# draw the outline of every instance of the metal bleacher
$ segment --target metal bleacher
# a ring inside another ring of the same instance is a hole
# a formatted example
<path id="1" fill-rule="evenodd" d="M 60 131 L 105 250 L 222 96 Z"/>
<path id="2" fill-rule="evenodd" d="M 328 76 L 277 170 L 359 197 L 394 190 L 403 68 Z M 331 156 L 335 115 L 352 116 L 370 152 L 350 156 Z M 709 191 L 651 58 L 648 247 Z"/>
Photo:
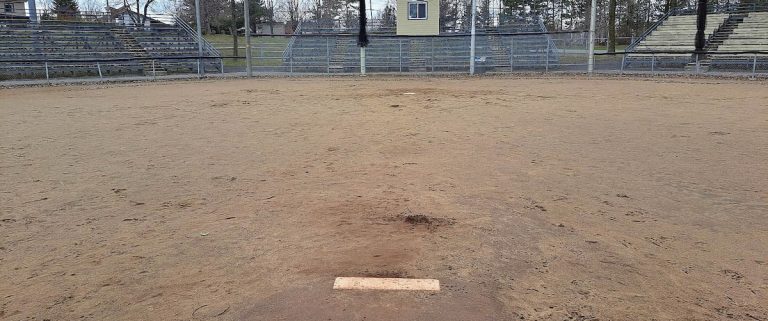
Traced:
<path id="1" fill-rule="evenodd" d="M 168 25 L 169 26 L 162 25 L 158 26 L 146 27 L 127 27 L 128 32 L 135 40 L 146 52 L 150 58 L 157 60 L 162 68 L 170 72 L 197 72 L 198 65 L 198 42 L 194 34 L 180 27 Z M 220 71 L 220 60 L 217 58 L 206 58 L 200 59 L 201 67 L 206 71 Z M 203 57 L 220 56 L 219 52 L 214 49 L 204 41 Z"/>
<path id="2" fill-rule="evenodd" d="M 671 66 L 683 66 L 689 63 L 692 58 L 691 52 L 695 50 L 695 45 L 694 41 L 697 30 L 696 15 L 689 14 L 685 15 L 670 15 L 636 43 L 626 49 L 633 53 L 626 56 L 626 65 L 642 65 L 653 64 L 658 67 Z M 715 32 L 728 18 L 729 14 L 708 14 L 704 37 L 710 38 Z M 681 53 L 674 52 L 679 50 Z"/>
<path id="3" fill-rule="evenodd" d="M 499 37 L 502 48 L 511 51 L 505 55 L 496 54 L 498 66 L 506 67 L 510 65 L 510 61 L 501 61 L 501 59 L 511 59 L 511 63 L 515 69 L 534 69 L 546 66 L 554 66 L 559 63 L 559 59 L 556 48 L 549 35 L 536 33 L 542 33 L 547 31 L 546 27 L 539 21 L 535 22 L 519 21 L 517 22 L 509 22 L 496 28 L 501 33 L 527 33 L 530 35 L 522 35 L 510 36 L 504 35 Z M 494 35 L 490 31 L 490 40 L 494 41 Z"/>
<path id="4" fill-rule="evenodd" d="M 51 76 L 93 76 L 101 73 L 105 75 L 122 74 L 141 74 L 142 66 L 137 62 L 132 60 L 132 56 L 112 33 L 109 25 L 94 23 L 44 22 L 38 24 L 24 21 L 0 21 L 0 79 L 45 77 L 46 72 Z M 93 61 L 100 59 L 117 59 L 122 61 L 98 63 Z"/>
<path id="5" fill-rule="evenodd" d="M 374 72 L 412 72 L 457 71 L 467 70 L 469 66 L 470 46 L 470 36 L 465 33 L 449 33 L 438 36 L 396 36 L 393 30 L 384 31 L 378 30 L 371 33 L 369 45 L 366 49 L 366 70 Z M 287 46 L 283 56 L 283 67 L 294 72 L 356 72 L 360 66 L 360 50 L 356 43 L 357 37 L 351 30 L 339 28 L 332 23 L 302 22 Z M 496 68 L 509 69 L 511 62 L 517 68 L 543 68 L 556 65 L 558 61 L 555 46 L 546 34 L 535 34 L 547 31 L 542 24 L 521 21 L 479 31 L 476 40 L 476 56 L 482 60 L 481 66 L 489 70 Z M 510 35 L 510 33 L 523 33 L 527 35 Z"/>
<path id="6" fill-rule="evenodd" d="M 737 24 L 729 35 L 717 49 L 717 54 L 712 56 L 712 67 L 722 69 L 735 68 L 739 69 L 748 68 L 754 68 L 761 64 L 763 66 L 768 65 L 768 12 L 749 12 L 743 15 L 743 20 Z M 732 54 L 729 52 L 742 52 Z"/>
<path id="7" fill-rule="evenodd" d="M 28 78 L 127 75 L 161 75 L 167 72 L 196 72 L 198 68 L 198 49 L 196 36 L 180 25 L 125 26 L 100 22 L 49 21 L 33 22 L 22 20 L 0 20 L 0 79 L 21 79 Z M 205 58 L 199 60 L 203 69 L 207 71 L 220 70 L 220 58 Z M 220 57 L 220 54 L 206 42 L 204 57 Z"/>

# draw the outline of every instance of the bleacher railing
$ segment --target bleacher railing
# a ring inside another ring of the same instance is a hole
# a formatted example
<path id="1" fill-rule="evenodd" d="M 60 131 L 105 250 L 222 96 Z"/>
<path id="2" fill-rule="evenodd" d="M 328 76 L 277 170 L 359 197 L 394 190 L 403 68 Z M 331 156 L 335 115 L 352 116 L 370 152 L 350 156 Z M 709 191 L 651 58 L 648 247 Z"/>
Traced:
<path id="1" fill-rule="evenodd" d="M 175 24 L 184 30 L 191 37 L 197 42 L 203 43 L 203 51 L 204 55 L 217 56 L 221 56 L 221 54 L 218 49 L 217 49 L 209 42 L 205 38 L 198 37 L 197 32 L 182 19 L 177 16 L 173 16 Z"/>
<path id="2" fill-rule="evenodd" d="M 92 77 L 105 78 L 109 77 L 144 76 L 155 78 L 161 70 L 186 68 L 191 72 L 200 71 L 204 73 L 223 73 L 220 56 L 203 56 L 191 55 L 189 56 L 155 57 L 148 60 L 149 66 L 145 65 L 138 59 L 132 57 L 128 58 L 105 58 L 61 59 L 52 58 L 48 59 L 0 59 L 0 80 L 44 79 L 49 80 L 57 78 L 75 78 Z"/>
<path id="3" fill-rule="evenodd" d="M 625 50 L 628 51 L 632 51 L 648 36 L 660 26 L 667 20 L 669 16 L 677 14 L 678 10 L 674 9 L 675 10 L 671 10 L 665 14 L 655 23 L 647 29 L 628 46 Z"/>

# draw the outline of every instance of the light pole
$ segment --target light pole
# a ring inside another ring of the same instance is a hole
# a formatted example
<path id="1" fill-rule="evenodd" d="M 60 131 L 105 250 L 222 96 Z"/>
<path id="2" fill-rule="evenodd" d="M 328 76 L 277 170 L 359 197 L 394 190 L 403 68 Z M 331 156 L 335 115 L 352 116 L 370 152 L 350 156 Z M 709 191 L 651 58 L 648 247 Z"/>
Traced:
<path id="1" fill-rule="evenodd" d="M 470 75 L 475 75 L 475 58 L 476 50 L 475 46 L 476 42 L 476 0 L 472 0 L 471 5 L 471 9 L 472 13 L 471 18 L 471 42 L 470 47 L 471 45 L 470 52 Z"/>
<path id="2" fill-rule="evenodd" d="M 245 27 L 246 49 L 246 68 L 247 68 L 246 72 L 248 77 L 252 77 L 252 72 L 251 49 L 251 42 L 250 17 L 249 0 L 244 0 L 244 21 Z"/>
<path id="3" fill-rule="evenodd" d="M 35 0 L 28 0 L 29 14 L 29 18 L 31 22 L 36 22 L 38 21 L 36 11 L 36 5 Z"/>
<path id="4" fill-rule="evenodd" d="M 594 47 L 595 43 L 596 15 L 596 0 L 592 0 L 591 3 L 590 27 L 589 31 L 588 62 L 588 73 L 592 74 L 594 67 Z"/>
<path id="5" fill-rule="evenodd" d="M 201 25 L 200 4 L 200 0 L 195 0 L 195 5 L 196 25 L 196 29 L 198 44 L 198 75 L 202 74 L 204 67 L 200 64 L 202 64 L 201 58 L 203 54 L 203 42 Z"/>

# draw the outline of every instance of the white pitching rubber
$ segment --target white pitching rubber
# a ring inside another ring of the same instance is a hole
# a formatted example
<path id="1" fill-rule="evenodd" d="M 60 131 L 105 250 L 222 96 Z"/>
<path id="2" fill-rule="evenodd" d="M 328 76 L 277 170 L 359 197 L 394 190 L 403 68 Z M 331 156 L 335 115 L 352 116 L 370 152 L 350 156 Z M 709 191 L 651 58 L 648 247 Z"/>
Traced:
<path id="1" fill-rule="evenodd" d="M 416 279 L 394 278 L 381 278 L 359 277 L 337 277 L 334 282 L 333 289 L 340 290 L 344 289 L 355 290 L 399 290 L 422 291 L 439 291 L 440 289 L 439 280 L 433 279 Z"/>

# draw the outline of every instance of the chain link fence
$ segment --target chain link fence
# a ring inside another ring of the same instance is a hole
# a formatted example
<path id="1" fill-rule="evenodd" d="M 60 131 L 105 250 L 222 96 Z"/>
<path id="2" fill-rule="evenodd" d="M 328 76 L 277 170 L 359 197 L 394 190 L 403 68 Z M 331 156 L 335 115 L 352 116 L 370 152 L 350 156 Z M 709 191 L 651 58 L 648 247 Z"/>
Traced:
<path id="1" fill-rule="evenodd" d="M 246 49 L 242 41 L 234 57 L 232 43 L 212 42 L 223 56 L 160 57 L 141 60 L 130 58 L 100 58 L 76 60 L 48 60 L 10 59 L 0 60 L 0 80 L 7 81 L 37 79 L 83 78 L 100 79 L 126 77 L 148 79 L 175 75 L 243 75 L 248 64 L 244 57 Z M 582 73 L 588 71 L 588 32 L 569 32 L 563 33 L 509 34 L 481 34 L 476 37 L 475 73 L 496 73 L 537 72 L 546 73 L 571 72 Z M 297 36 L 252 36 L 251 66 L 253 74 L 358 74 L 361 70 L 361 53 L 354 34 L 322 34 Z M 365 68 L 368 73 L 402 73 L 418 74 L 441 73 L 470 73 L 470 35 L 458 35 L 431 37 L 414 37 L 373 35 L 366 51 Z M 768 52 L 711 52 L 701 56 L 690 52 L 625 52 L 607 53 L 603 47 L 597 47 L 594 62 L 594 73 L 619 73 L 732 74 L 737 75 L 768 76 Z M 167 73 L 157 70 L 175 70 Z"/>

